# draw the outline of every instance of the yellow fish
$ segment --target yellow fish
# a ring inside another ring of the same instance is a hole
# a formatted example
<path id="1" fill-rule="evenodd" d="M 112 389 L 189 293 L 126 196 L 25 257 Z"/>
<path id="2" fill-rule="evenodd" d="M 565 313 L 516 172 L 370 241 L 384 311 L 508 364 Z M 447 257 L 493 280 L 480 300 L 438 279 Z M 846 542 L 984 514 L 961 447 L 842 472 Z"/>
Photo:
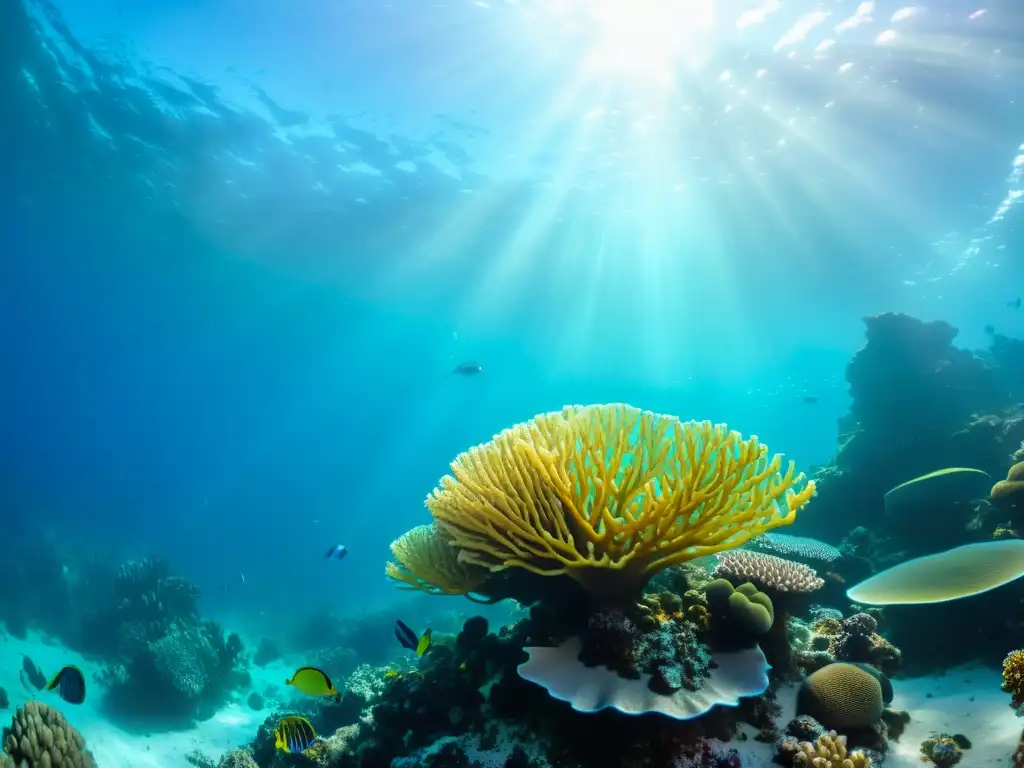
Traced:
<path id="1" fill-rule="evenodd" d="M 422 656 L 429 648 L 431 644 L 432 629 L 428 628 L 424 632 L 422 636 L 420 637 L 416 647 L 416 652 L 417 656 Z"/>
<path id="2" fill-rule="evenodd" d="M 300 716 L 286 716 L 281 718 L 278 727 L 274 729 L 275 748 L 288 753 L 300 753 L 310 748 L 317 738 L 317 734 L 308 720 Z"/>
<path id="3" fill-rule="evenodd" d="M 394 669 L 389 669 L 383 675 L 384 679 L 388 680 L 397 678 L 401 676 L 400 672 Z"/>
<path id="4" fill-rule="evenodd" d="M 313 667 L 302 667 L 295 672 L 291 679 L 286 680 L 286 684 L 294 687 L 304 694 L 312 696 L 340 696 L 339 692 L 335 689 L 329 677 L 322 671 Z"/>

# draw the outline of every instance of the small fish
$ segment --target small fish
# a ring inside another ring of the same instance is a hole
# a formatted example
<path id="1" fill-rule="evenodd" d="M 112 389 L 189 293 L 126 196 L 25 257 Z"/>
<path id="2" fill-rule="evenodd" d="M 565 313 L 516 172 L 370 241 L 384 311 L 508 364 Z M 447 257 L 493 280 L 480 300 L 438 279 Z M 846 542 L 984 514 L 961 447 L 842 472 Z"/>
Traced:
<path id="1" fill-rule="evenodd" d="M 471 361 L 465 361 L 456 366 L 451 373 L 464 376 L 473 376 L 482 373 L 483 367 L 479 363 Z"/>
<path id="2" fill-rule="evenodd" d="M 22 684 L 26 686 L 29 690 L 41 691 L 45 688 L 47 681 L 43 673 L 27 655 L 23 655 L 23 662 L 20 676 Z"/>
<path id="3" fill-rule="evenodd" d="M 995 334 L 995 330 L 993 325 L 989 324 L 984 326 L 984 333 L 991 336 Z"/>
<path id="4" fill-rule="evenodd" d="M 819 401 L 819 397 L 807 395 L 802 398 L 802 402 L 805 404 L 817 404 Z"/>
<path id="5" fill-rule="evenodd" d="M 244 573 L 239 573 L 242 585 L 243 583 L 244 585 L 246 581 Z"/>
<path id="6" fill-rule="evenodd" d="M 400 672 L 394 669 L 388 669 L 383 676 L 385 680 L 395 679 L 401 676 Z"/>
<path id="7" fill-rule="evenodd" d="M 431 642 L 432 629 L 427 628 L 421 636 L 417 637 L 410 627 L 400 620 L 396 621 L 395 635 L 400 645 L 408 650 L 412 650 L 416 652 L 417 656 L 421 656 L 429 649 Z"/>
<path id="8" fill-rule="evenodd" d="M 340 697 L 340 693 L 335 689 L 329 677 L 322 671 L 313 667 L 302 667 L 297 670 L 291 679 L 286 680 L 286 684 L 294 687 L 304 694 L 312 696 L 336 696 Z"/>
<path id="9" fill-rule="evenodd" d="M 324 558 L 330 560 L 340 560 L 344 559 L 348 551 L 346 545 L 338 544 L 333 546 L 325 553 Z"/>
<path id="10" fill-rule="evenodd" d="M 278 727 L 274 729 L 275 748 L 288 753 L 300 753 L 310 748 L 318 736 L 307 718 L 292 715 L 283 717 L 279 722 Z"/>
<path id="11" fill-rule="evenodd" d="M 1007 307 L 1014 309 L 1020 309 L 1022 305 L 1021 297 L 1017 297 L 1017 298 L 1007 303 Z"/>
<path id="12" fill-rule="evenodd" d="M 81 704 L 85 701 L 86 689 L 85 678 L 80 669 L 73 665 L 66 665 L 47 683 L 46 690 L 51 691 L 56 689 L 61 699 L 70 704 Z"/>

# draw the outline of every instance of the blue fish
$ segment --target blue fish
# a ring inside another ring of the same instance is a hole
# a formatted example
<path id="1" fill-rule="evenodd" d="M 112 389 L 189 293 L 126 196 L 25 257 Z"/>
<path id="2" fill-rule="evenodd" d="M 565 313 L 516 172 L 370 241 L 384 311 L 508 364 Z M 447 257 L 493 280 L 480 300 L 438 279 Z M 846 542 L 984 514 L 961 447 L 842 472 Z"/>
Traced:
<path id="1" fill-rule="evenodd" d="M 329 549 L 325 554 L 324 559 L 342 560 L 346 556 L 348 551 L 346 545 L 338 544 Z"/>
<path id="2" fill-rule="evenodd" d="M 467 361 L 459 364 L 453 369 L 452 373 L 464 376 L 473 376 L 482 373 L 483 367 L 479 363 L 472 361 Z"/>
<path id="3" fill-rule="evenodd" d="M 430 628 L 426 629 L 422 636 L 418 636 L 410 627 L 400 620 L 396 620 L 395 636 L 402 647 L 416 652 L 417 656 L 422 656 L 430 647 L 431 643 L 432 631 Z"/>
<path id="4" fill-rule="evenodd" d="M 61 699 L 70 704 L 81 704 L 85 701 L 86 689 L 84 674 L 77 668 L 71 664 L 62 668 L 47 684 L 47 690 L 52 691 L 56 689 Z"/>

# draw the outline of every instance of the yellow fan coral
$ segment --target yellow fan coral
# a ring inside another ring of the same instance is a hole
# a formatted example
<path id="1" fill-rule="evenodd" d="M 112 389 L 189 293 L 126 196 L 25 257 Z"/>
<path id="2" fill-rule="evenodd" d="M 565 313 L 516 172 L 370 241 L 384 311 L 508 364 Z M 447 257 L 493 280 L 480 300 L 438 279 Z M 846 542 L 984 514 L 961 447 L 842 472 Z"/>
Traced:
<path id="1" fill-rule="evenodd" d="M 814 483 L 795 471 L 792 461 L 784 475 L 780 472 L 781 456 L 767 458 L 767 448 L 757 440 L 708 422 L 686 422 L 621 404 L 570 407 L 541 415 L 509 429 L 457 457 L 449 474 L 425 501 L 437 525 L 461 551 L 460 560 L 489 569 L 522 568 L 540 575 L 568 574 L 597 595 L 634 595 L 653 574 L 669 566 L 736 547 L 774 527 L 790 524 L 815 492 Z"/>
<path id="2" fill-rule="evenodd" d="M 817 768 L 871 768 L 873 762 L 862 751 L 848 751 L 846 744 L 846 737 L 837 735 L 834 730 L 817 738 L 817 743 L 803 742 L 794 758 L 793 765 Z"/>
<path id="3" fill-rule="evenodd" d="M 435 525 L 421 525 L 412 529 L 391 544 L 391 551 L 397 562 L 389 562 L 386 567 L 386 576 L 399 583 L 400 588 L 414 589 L 437 595 L 467 595 L 482 584 L 489 574 L 485 569 L 460 561 L 458 551 Z"/>

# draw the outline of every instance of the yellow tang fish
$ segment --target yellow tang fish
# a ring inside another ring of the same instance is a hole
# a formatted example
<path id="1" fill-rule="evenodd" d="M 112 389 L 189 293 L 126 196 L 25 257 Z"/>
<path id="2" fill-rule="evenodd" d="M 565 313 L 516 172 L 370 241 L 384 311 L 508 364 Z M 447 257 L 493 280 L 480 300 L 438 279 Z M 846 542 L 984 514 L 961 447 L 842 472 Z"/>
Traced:
<path id="1" fill-rule="evenodd" d="M 294 687 L 304 694 L 312 696 L 340 696 L 339 692 L 335 689 L 329 677 L 323 671 L 313 667 L 302 667 L 295 672 L 291 679 L 286 680 L 286 684 Z"/>
<path id="2" fill-rule="evenodd" d="M 310 748 L 318 737 L 308 719 L 300 716 L 284 716 L 279 722 L 278 727 L 274 730 L 275 748 L 288 753 L 300 753 Z"/>

